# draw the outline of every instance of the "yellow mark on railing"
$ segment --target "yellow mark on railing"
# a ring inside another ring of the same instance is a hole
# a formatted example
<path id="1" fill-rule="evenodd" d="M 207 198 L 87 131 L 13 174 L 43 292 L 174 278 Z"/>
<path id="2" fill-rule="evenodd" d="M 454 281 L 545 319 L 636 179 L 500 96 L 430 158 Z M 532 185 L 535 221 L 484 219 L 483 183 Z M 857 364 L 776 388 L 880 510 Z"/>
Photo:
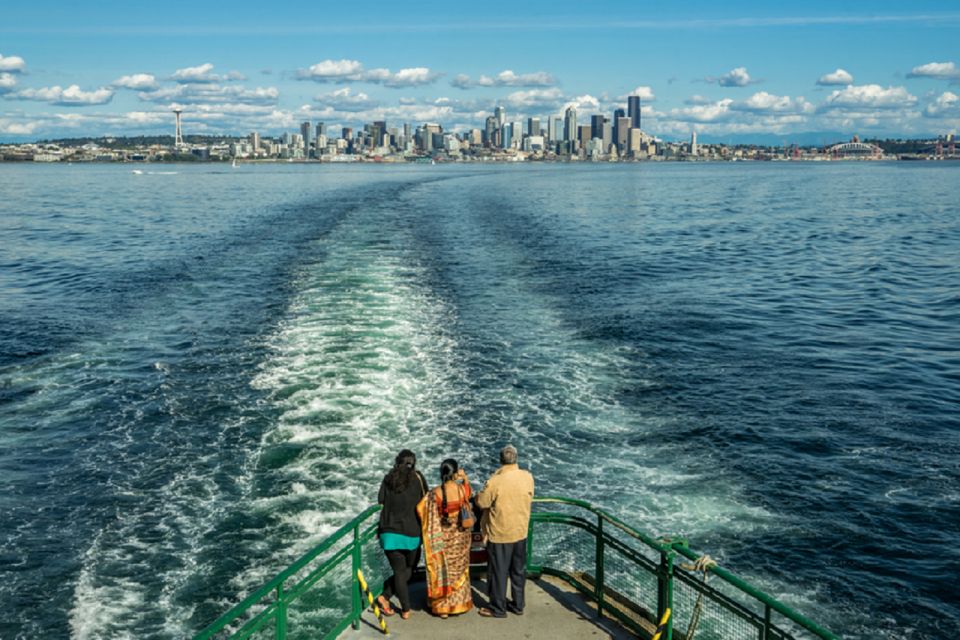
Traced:
<path id="1" fill-rule="evenodd" d="M 661 636 L 666 629 L 669 620 L 671 615 L 671 609 L 667 607 L 659 624 L 656 632 L 652 639 L 653 640 L 660 640 Z"/>
<path id="2" fill-rule="evenodd" d="M 362 570 L 358 569 L 357 574 L 358 580 L 363 591 L 366 595 L 369 603 L 372 607 L 374 613 L 379 623 L 381 629 L 385 635 L 390 635 L 385 621 L 383 615 L 375 601 L 373 595 L 369 589 L 363 575 Z"/>

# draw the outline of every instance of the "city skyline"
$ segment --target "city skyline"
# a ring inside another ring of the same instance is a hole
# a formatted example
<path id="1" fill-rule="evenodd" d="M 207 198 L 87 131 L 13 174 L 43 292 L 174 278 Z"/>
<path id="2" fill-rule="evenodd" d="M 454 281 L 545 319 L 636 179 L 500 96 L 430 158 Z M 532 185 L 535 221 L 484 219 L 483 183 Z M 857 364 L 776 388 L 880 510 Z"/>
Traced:
<path id="1" fill-rule="evenodd" d="M 182 109 L 184 133 L 280 135 L 307 120 L 325 122 L 330 128 L 357 127 L 369 122 L 440 123 L 447 132 L 483 128 L 485 119 L 500 105 L 512 120 L 542 119 L 545 128 L 574 105 L 581 119 L 622 109 L 630 119 L 628 97 L 641 97 L 643 130 L 668 139 L 686 138 L 693 132 L 712 137 L 839 131 L 879 136 L 917 136 L 955 132 L 960 126 L 960 74 L 953 35 L 960 24 L 960 12 L 944 12 L 936 2 L 871 3 L 871 11 L 838 10 L 826 2 L 805 3 L 802 11 L 735 1 L 718 9 L 706 3 L 649 3 L 641 7 L 618 2 L 590 9 L 569 3 L 531 3 L 523 7 L 484 5 L 483 13 L 428 2 L 389 8 L 361 2 L 346 9 L 287 3 L 281 6 L 238 2 L 226 13 L 181 3 L 129 8 L 111 1 L 79 11 L 61 2 L 7 8 L 0 30 L 0 141 L 80 136 L 172 133 L 172 109 Z"/>

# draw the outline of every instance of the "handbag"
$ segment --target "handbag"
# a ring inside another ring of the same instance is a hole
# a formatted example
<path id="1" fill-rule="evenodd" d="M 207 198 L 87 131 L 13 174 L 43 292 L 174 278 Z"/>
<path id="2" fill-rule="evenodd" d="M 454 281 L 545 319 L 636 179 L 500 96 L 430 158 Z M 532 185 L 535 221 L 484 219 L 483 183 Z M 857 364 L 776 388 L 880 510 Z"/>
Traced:
<path id="1" fill-rule="evenodd" d="M 476 523 L 476 519 L 474 514 L 470 507 L 469 501 L 466 500 L 462 489 L 458 487 L 458 491 L 460 496 L 461 504 L 458 516 L 458 523 L 461 530 L 466 531 L 472 531 Z"/>

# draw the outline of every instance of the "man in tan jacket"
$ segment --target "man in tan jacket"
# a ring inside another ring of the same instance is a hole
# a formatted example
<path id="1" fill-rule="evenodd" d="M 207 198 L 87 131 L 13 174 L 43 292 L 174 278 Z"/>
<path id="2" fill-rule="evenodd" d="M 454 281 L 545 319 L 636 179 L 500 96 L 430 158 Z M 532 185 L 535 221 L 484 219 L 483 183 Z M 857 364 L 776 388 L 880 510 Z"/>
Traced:
<path id="1" fill-rule="evenodd" d="M 483 489 L 476 497 L 476 506 L 484 511 L 480 524 L 487 541 L 488 567 L 487 579 L 489 607 L 477 609 L 482 616 L 504 618 L 507 611 L 521 616 L 525 605 L 524 596 L 527 535 L 534 489 L 534 479 L 528 471 L 520 469 L 517 464 L 517 448 L 508 444 L 500 452 L 501 467 L 490 477 Z M 511 589 L 511 602 L 506 602 L 506 582 L 509 574 Z"/>

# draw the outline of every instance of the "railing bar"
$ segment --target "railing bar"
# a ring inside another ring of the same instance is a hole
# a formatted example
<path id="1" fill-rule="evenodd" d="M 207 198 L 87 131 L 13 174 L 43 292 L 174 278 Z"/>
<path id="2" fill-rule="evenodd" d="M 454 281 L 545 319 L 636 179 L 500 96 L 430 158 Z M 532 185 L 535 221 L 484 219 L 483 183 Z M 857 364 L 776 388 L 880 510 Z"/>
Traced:
<path id="1" fill-rule="evenodd" d="M 380 505 L 374 505 L 368 508 L 321 543 L 292 564 L 269 582 L 246 598 L 221 616 L 194 638 L 194 640 L 207 640 L 230 623 L 251 606 L 255 604 L 266 595 L 270 594 L 275 589 L 277 585 L 296 573 L 319 555 L 327 550 L 367 518 L 381 509 Z"/>

